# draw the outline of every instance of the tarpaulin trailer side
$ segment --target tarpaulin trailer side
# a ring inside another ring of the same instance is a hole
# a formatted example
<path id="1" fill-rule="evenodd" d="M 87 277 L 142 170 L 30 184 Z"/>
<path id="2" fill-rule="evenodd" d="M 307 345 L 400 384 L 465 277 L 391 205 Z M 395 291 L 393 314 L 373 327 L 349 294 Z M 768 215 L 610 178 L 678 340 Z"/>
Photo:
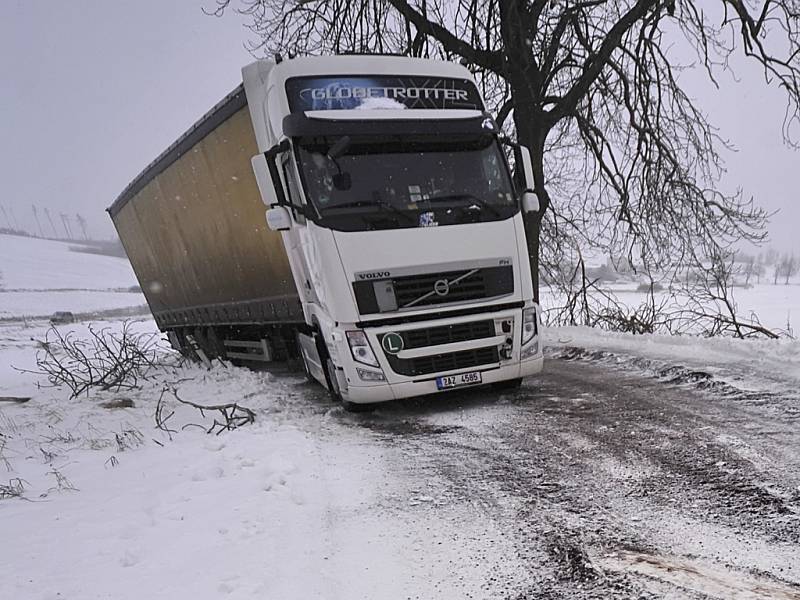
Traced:
<path id="1" fill-rule="evenodd" d="M 183 327 L 214 325 L 279 324 L 303 321 L 302 310 L 280 233 L 268 230 L 265 218 L 265 208 L 249 161 L 258 151 L 244 91 L 240 86 L 209 112 L 141 173 L 108 209 L 156 321 L 161 330 Z"/>

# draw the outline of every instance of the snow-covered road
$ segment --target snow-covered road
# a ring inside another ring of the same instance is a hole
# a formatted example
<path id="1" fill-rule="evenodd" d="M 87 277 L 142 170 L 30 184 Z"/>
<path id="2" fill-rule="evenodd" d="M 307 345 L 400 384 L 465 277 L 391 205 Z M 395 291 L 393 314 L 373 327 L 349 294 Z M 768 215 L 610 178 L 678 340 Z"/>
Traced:
<path id="1" fill-rule="evenodd" d="M 25 497 L 0 500 L 0 598 L 303 598 L 800 598 L 800 405 L 792 395 L 709 385 L 701 375 L 657 377 L 628 361 L 613 361 L 602 355 L 553 349 L 542 378 L 528 380 L 519 392 L 502 395 L 483 390 L 389 404 L 369 415 L 353 415 L 330 403 L 322 390 L 289 371 L 257 372 L 218 366 L 209 373 L 191 365 L 162 370 L 142 389 L 69 400 L 63 390 L 35 389 L 36 377 L 7 369 L 8 362 L 30 367 L 36 331 L 5 327 L 0 336 L 0 396 L 33 397 L 28 403 L 0 402 L 0 484 L 20 478 Z M 193 409 L 170 402 L 172 434 L 155 429 L 154 412 L 165 383 L 178 387 L 181 397 L 207 403 L 238 401 L 256 411 L 256 423 L 216 437 L 190 425 L 207 422 Z M 105 409 L 101 403 L 125 399 L 134 406 Z"/>

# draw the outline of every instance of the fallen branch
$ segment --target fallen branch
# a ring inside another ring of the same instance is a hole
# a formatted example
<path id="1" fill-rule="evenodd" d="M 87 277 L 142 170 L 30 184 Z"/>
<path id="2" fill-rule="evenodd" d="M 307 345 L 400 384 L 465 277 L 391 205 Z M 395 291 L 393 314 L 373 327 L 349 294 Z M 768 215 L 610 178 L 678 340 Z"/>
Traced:
<path id="1" fill-rule="evenodd" d="M 237 403 L 231 403 L 211 405 L 205 405 L 185 400 L 179 396 L 177 390 L 171 389 L 172 393 L 177 401 L 185 405 L 190 406 L 199 410 L 201 415 L 205 418 L 208 411 L 217 411 L 221 415 L 222 421 L 215 417 L 211 426 L 206 429 L 204 426 L 200 426 L 208 433 L 214 433 L 218 435 L 224 431 L 231 431 L 238 428 L 255 422 L 255 412 L 249 408 L 241 406 Z"/>
<path id="2" fill-rule="evenodd" d="M 56 468 L 52 468 L 52 470 L 47 472 L 48 475 L 53 475 L 56 480 L 56 487 L 52 487 L 48 489 L 48 493 L 52 491 L 79 491 L 67 477 Z"/>
<path id="3" fill-rule="evenodd" d="M 19 478 L 13 478 L 15 479 L 10 479 L 7 485 L 0 484 L 0 499 L 5 499 L 21 497 L 24 492 L 24 487 L 25 481 Z"/>
<path id="4" fill-rule="evenodd" d="M 89 339 L 75 337 L 72 332 L 64 334 L 54 327 L 49 330 L 44 340 L 38 341 L 37 370 L 32 371 L 21 369 L 17 371 L 46 376 L 51 386 L 56 387 L 66 386 L 70 389 L 72 397 L 76 397 L 94 388 L 106 390 L 138 389 L 143 380 L 148 380 L 152 370 L 164 364 L 164 354 L 158 344 L 158 335 L 146 333 L 142 334 L 134 332 L 130 322 L 125 321 L 120 331 L 114 331 L 109 328 L 95 329 L 89 326 Z"/>
<path id="5" fill-rule="evenodd" d="M 31 397 L 20 397 L 0 396 L 0 402 L 18 403 L 20 404 L 25 403 L 31 400 Z"/>
<path id="6" fill-rule="evenodd" d="M 167 423 L 174 415 L 174 410 L 165 415 L 164 412 L 165 407 L 164 400 L 164 396 L 169 389 L 170 388 L 163 388 L 157 402 L 154 416 L 156 424 L 156 428 L 166 433 L 171 442 L 172 439 L 172 433 L 178 433 L 178 431 L 170 428 Z"/>

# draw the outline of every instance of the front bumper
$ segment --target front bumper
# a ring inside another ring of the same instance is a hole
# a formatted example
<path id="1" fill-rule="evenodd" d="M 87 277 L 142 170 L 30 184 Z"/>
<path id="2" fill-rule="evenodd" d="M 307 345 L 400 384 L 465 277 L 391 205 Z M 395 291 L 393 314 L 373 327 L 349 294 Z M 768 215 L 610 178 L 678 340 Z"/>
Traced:
<path id="1" fill-rule="evenodd" d="M 384 383 L 367 386 L 350 385 L 343 394 L 346 400 L 356 403 L 374 403 L 444 392 L 438 389 L 436 383 L 436 376 L 423 376 L 418 380 L 395 383 Z M 468 386 L 456 388 L 447 391 L 463 390 L 482 385 L 535 375 L 541 372 L 543 367 L 543 357 L 540 355 L 529 360 L 486 369 L 476 368 L 462 371 L 480 371 L 482 376 L 482 383 L 477 386 Z"/>
<path id="2" fill-rule="evenodd" d="M 340 347 L 335 360 L 342 396 L 348 401 L 356 403 L 371 403 L 431 394 L 449 390 L 438 390 L 436 383 L 437 377 L 474 372 L 480 372 L 483 385 L 521 378 L 541 372 L 543 363 L 539 330 L 531 343 L 537 349 L 532 355 L 523 357 L 521 353 L 522 325 L 522 308 L 512 308 L 493 312 L 404 324 L 363 329 L 379 363 L 384 381 L 366 381 L 357 374 L 365 366 L 354 362 L 347 347 Z M 389 353 L 381 343 L 382 338 L 389 334 L 400 335 L 410 342 L 416 339 L 414 348 Z M 427 343 L 419 342 L 419 333 Z M 466 336 L 457 340 L 448 336 Z M 504 327 L 509 324 L 513 327 L 511 331 Z M 470 385 L 453 389 L 464 389 Z"/>

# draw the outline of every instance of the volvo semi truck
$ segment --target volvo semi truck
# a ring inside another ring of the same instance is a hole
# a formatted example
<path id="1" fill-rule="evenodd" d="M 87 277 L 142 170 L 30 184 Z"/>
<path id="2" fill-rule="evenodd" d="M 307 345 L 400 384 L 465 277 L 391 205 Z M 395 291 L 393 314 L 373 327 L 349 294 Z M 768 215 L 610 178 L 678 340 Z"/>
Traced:
<path id="1" fill-rule="evenodd" d="M 539 308 L 535 303 L 522 212 L 538 210 L 528 150 L 518 146 L 512 151 L 513 173 L 500 130 L 486 108 L 470 71 L 450 62 L 392 56 L 348 55 L 256 61 L 242 69 L 243 82 L 137 176 L 108 209 L 156 322 L 175 347 L 187 353 L 246 362 L 301 359 L 307 373 L 352 411 L 378 402 L 481 385 L 512 387 L 542 369 Z"/>

